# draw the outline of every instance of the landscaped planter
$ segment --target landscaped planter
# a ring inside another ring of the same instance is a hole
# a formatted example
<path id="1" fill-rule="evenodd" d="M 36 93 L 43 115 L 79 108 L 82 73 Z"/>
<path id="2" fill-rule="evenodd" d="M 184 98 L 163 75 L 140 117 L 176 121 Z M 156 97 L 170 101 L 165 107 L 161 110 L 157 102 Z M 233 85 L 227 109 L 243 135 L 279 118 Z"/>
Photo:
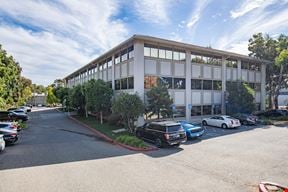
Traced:
<path id="1" fill-rule="evenodd" d="M 288 192 L 288 187 L 283 186 L 275 183 L 269 182 L 261 182 L 259 185 L 259 192 Z"/>

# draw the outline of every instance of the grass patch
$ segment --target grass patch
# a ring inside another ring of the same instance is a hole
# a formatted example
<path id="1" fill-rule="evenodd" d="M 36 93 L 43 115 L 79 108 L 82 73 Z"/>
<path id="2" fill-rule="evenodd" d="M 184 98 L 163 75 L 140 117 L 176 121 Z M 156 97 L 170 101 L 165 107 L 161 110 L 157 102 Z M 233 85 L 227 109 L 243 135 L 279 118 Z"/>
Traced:
<path id="1" fill-rule="evenodd" d="M 134 147 L 144 148 L 148 147 L 143 141 L 139 139 L 135 136 L 127 131 L 118 133 L 114 133 L 111 131 L 116 130 L 121 128 L 123 127 L 118 127 L 114 125 L 110 125 L 109 123 L 105 123 L 101 124 L 96 118 L 92 116 L 88 116 L 88 118 L 77 115 L 74 116 L 74 118 L 86 124 L 109 137 L 118 142 L 121 143 Z"/>
<path id="2" fill-rule="evenodd" d="M 125 144 L 131 146 L 140 148 L 144 148 L 147 147 L 143 141 L 144 140 L 141 140 L 134 136 L 126 135 L 121 135 L 117 137 L 116 140 L 117 142 Z"/>

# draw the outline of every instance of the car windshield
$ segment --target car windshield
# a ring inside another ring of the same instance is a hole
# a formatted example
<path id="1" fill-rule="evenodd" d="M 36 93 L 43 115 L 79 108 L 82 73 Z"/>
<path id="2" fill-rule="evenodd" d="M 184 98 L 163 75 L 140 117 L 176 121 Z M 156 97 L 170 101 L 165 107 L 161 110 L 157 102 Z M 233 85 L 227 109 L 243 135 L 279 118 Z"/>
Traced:
<path id="1" fill-rule="evenodd" d="M 172 132 L 176 132 L 182 129 L 183 128 L 179 125 L 174 125 L 176 126 L 169 126 L 168 125 L 167 130 L 170 134 Z"/>

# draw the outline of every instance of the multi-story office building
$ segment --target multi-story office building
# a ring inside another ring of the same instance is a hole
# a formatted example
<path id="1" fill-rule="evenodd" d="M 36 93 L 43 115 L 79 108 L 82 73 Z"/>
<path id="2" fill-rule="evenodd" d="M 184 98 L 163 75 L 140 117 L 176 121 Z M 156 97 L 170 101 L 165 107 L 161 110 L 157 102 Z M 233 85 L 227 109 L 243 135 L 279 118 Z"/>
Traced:
<path id="1" fill-rule="evenodd" d="M 66 85 L 69 87 L 85 82 L 92 78 L 99 79 L 109 82 L 116 95 L 121 91 L 130 92 L 137 92 L 145 102 L 145 92 L 158 83 L 164 83 L 168 86 L 170 95 L 173 99 L 178 116 L 183 115 L 188 120 L 193 116 L 217 114 L 225 114 L 225 107 L 226 103 L 225 98 L 227 96 L 226 85 L 237 81 L 247 82 L 255 91 L 255 101 L 260 110 L 265 108 L 265 81 L 266 61 L 260 60 L 247 56 L 234 53 L 167 40 L 148 36 L 135 35 L 66 77 L 65 78 Z"/>

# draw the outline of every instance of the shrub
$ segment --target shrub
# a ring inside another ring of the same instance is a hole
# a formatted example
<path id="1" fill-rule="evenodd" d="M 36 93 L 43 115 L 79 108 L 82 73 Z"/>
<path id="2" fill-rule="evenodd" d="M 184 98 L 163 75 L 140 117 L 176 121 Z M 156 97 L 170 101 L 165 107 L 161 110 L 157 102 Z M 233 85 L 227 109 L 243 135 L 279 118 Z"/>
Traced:
<path id="1" fill-rule="evenodd" d="M 144 148 L 146 147 L 145 143 L 141 140 L 134 136 L 125 135 L 121 135 L 117 137 L 116 140 L 117 142 L 125 144 L 131 146 L 135 147 Z"/>
<path id="2" fill-rule="evenodd" d="M 108 123 L 111 125 L 116 125 L 116 126 L 124 124 L 122 123 L 122 119 L 121 115 L 115 113 L 111 113 L 113 114 L 110 114 L 107 118 Z"/>
<path id="3" fill-rule="evenodd" d="M 268 119 L 264 119 L 262 122 L 263 125 L 273 125 L 273 122 L 272 121 Z"/>

